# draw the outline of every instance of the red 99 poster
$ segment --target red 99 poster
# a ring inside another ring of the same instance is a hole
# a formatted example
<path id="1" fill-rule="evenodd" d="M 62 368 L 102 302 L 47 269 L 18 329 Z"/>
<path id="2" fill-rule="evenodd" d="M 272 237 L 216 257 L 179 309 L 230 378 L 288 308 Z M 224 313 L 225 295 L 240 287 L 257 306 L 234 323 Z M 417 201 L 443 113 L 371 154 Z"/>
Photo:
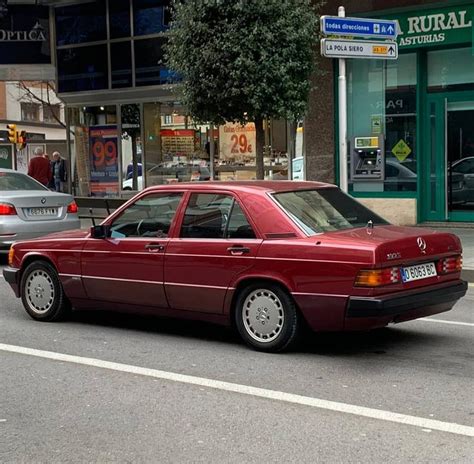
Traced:
<path id="1" fill-rule="evenodd" d="M 118 175 L 118 162 L 117 129 L 116 125 L 109 125 L 105 126 L 90 126 L 89 131 L 90 171 L 91 196 L 104 196 L 117 195 L 119 192 Z"/>

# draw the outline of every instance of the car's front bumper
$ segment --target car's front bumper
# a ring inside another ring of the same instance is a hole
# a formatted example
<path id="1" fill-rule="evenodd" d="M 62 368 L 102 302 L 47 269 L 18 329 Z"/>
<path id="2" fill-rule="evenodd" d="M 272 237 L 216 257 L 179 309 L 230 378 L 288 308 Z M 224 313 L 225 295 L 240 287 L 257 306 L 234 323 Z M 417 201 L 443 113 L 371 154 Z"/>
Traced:
<path id="1" fill-rule="evenodd" d="M 391 322 L 399 322 L 411 320 L 436 314 L 450 310 L 458 300 L 466 294 L 467 288 L 467 282 L 459 280 L 458 281 L 429 289 L 418 289 L 402 294 L 395 294 L 376 297 L 349 297 L 346 313 L 345 328 L 349 330 L 382 327 Z"/>
<path id="2" fill-rule="evenodd" d="M 3 275 L 7 283 L 10 285 L 14 292 L 17 298 L 20 297 L 19 286 L 19 280 L 20 270 L 18 269 L 13 268 L 9 267 L 7 267 L 3 269 Z"/>

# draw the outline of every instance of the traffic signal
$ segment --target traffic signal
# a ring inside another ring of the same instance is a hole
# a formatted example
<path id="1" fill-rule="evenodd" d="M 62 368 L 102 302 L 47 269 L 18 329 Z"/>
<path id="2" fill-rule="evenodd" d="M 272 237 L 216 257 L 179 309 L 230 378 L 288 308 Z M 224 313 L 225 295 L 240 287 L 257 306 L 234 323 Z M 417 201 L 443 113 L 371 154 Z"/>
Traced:
<path id="1" fill-rule="evenodd" d="M 22 150 L 26 147 L 27 143 L 26 136 L 26 131 L 23 130 L 18 133 L 17 134 L 17 148 L 18 150 Z"/>
<path id="2" fill-rule="evenodd" d="M 16 126 L 15 124 L 9 124 L 7 125 L 8 133 L 8 140 L 9 138 L 10 143 L 16 144 L 18 142 Z"/>

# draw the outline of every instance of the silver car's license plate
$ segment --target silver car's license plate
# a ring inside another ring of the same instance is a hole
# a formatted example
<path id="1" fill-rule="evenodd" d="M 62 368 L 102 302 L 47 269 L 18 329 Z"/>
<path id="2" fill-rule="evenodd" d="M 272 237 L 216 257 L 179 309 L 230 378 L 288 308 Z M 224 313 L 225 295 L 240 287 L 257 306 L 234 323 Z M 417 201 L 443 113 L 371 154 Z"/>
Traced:
<path id="1" fill-rule="evenodd" d="M 30 208 L 29 212 L 30 216 L 57 216 L 57 212 L 58 212 L 57 208 L 38 207 L 40 208 Z"/>
<path id="2" fill-rule="evenodd" d="M 428 278 L 433 277 L 437 275 L 435 264 L 431 262 L 432 263 L 427 263 L 401 268 L 401 273 L 403 282 L 408 282 Z"/>

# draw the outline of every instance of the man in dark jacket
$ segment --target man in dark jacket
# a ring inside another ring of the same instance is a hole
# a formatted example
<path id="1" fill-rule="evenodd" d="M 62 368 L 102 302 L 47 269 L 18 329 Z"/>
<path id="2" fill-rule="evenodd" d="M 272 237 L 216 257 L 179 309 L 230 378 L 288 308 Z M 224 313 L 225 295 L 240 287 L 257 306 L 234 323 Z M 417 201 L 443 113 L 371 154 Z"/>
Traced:
<path id="1" fill-rule="evenodd" d="M 34 151 L 34 157 L 30 160 L 28 168 L 28 175 L 36 180 L 45 186 L 47 186 L 52 178 L 52 172 L 49 160 L 44 157 L 44 151 L 42 147 L 37 147 Z"/>
<path id="2" fill-rule="evenodd" d="M 53 173 L 54 189 L 58 192 L 64 192 L 64 185 L 67 179 L 66 161 L 61 157 L 59 152 L 55 151 L 52 156 L 53 158 L 52 169 Z"/>

